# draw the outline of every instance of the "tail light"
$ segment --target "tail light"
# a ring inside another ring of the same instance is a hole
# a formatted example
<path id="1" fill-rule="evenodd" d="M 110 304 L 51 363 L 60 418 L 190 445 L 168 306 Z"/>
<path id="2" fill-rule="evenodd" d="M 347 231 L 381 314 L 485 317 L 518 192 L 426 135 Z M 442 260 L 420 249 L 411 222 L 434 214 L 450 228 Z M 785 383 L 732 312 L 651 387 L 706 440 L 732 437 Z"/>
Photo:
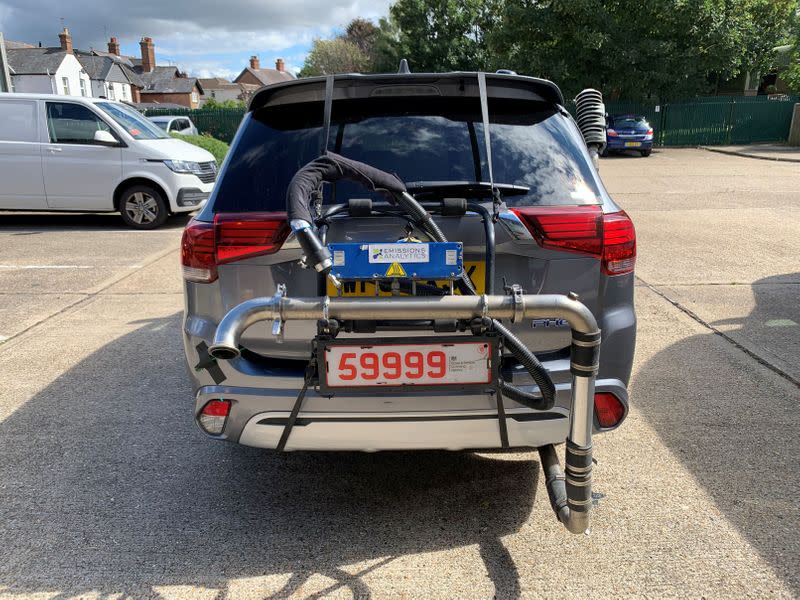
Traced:
<path id="1" fill-rule="evenodd" d="M 636 252 L 636 240 L 635 231 L 632 221 L 624 211 L 613 213 L 603 215 L 603 245 L 602 268 L 607 275 L 619 275 L 632 272 L 635 266 Z"/>
<path id="2" fill-rule="evenodd" d="M 599 392 L 595 394 L 594 403 L 595 414 L 600 428 L 607 429 L 615 427 L 621 422 L 625 415 L 625 406 L 614 394 L 606 392 Z"/>
<path id="3" fill-rule="evenodd" d="M 230 412 L 231 404 L 230 400 L 211 400 L 203 408 L 199 416 L 199 423 L 202 429 L 208 433 L 214 435 L 220 435 L 224 429 L 225 423 Z"/>
<path id="4" fill-rule="evenodd" d="M 654 132 L 653 128 L 651 128 L 647 130 L 646 135 L 648 135 L 652 136 Z"/>
<path id="5" fill-rule="evenodd" d="M 614 129 L 608 128 L 607 131 L 607 135 L 610 137 L 616 137 L 619 135 Z"/>
<path id="6" fill-rule="evenodd" d="M 290 230 L 285 213 L 221 213 L 216 215 L 213 223 L 191 221 L 185 230 L 182 239 L 182 261 L 184 278 L 189 281 L 204 283 L 209 283 L 217 280 L 217 265 L 260 255 L 272 254 L 278 251 L 288 236 Z"/>
<path id="7" fill-rule="evenodd" d="M 632 272 L 635 266 L 636 246 L 633 223 L 624 211 L 604 214 L 600 206 L 536 207 L 512 208 L 512 212 L 517 215 L 539 245 L 544 248 L 570 252 L 591 256 L 601 259 L 602 271 L 609 275 L 619 275 Z"/>

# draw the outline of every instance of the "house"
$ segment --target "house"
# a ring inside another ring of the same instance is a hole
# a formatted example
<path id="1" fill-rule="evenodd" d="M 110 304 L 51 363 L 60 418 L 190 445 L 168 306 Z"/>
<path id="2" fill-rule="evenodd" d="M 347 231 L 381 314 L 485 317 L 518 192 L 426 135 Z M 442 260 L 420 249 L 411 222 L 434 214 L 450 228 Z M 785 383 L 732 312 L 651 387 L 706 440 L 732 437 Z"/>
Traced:
<path id="1" fill-rule="evenodd" d="M 245 83 L 234 83 L 222 78 L 203 78 L 198 80 L 203 90 L 203 95 L 201 98 L 201 108 L 209 99 L 213 99 L 220 103 L 228 101 L 240 101 L 247 102 L 256 90 L 263 86 Z"/>
<path id="2" fill-rule="evenodd" d="M 59 35 L 60 47 L 34 47 L 27 44 L 5 42 L 5 49 L 11 81 L 12 90 L 21 93 L 49 93 L 63 95 L 91 96 L 91 81 L 74 53 L 71 36 L 66 26 Z"/>
<path id="3" fill-rule="evenodd" d="M 9 71 L 6 53 L 6 48 L 4 38 L 2 32 L 0 32 L 0 92 L 10 92 L 11 88 L 10 71 Z"/>
<path id="4" fill-rule="evenodd" d="M 196 78 L 189 77 L 174 66 L 156 66 L 155 47 L 151 37 L 143 37 L 140 42 L 141 59 L 132 59 L 133 70 L 139 77 L 143 84 L 141 92 L 141 102 L 147 104 L 174 103 L 191 109 L 198 108 L 203 90 L 201 85 Z"/>
<path id="5" fill-rule="evenodd" d="M 92 97 L 104 97 L 114 100 L 120 100 L 130 102 L 137 102 L 142 85 L 140 79 L 131 71 L 129 76 L 121 65 L 109 57 L 105 56 L 96 56 L 78 55 L 78 59 L 91 81 Z M 138 85 L 132 80 L 134 76 L 140 85 Z"/>
<path id="6" fill-rule="evenodd" d="M 131 58 L 120 54 L 120 46 L 116 37 L 111 37 L 108 46 L 108 52 L 92 49 L 88 51 L 80 50 L 75 50 L 75 54 L 83 66 L 92 83 L 92 96 L 103 97 L 135 103 L 140 101 L 140 92 L 145 84 L 134 70 Z"/>
<path id="7" fill-rule="evenodd" d="M 277 59 L 275 65 L 275 69 L 261 69 L 258 56 L 250 56 L 249 65 L 234 79 L 234 83 L 242 83 L 260 86 L 270 85 L 271 84 L 295 79 L 295 76 L 285 70 L 285 64 L 282 58 Z"/>

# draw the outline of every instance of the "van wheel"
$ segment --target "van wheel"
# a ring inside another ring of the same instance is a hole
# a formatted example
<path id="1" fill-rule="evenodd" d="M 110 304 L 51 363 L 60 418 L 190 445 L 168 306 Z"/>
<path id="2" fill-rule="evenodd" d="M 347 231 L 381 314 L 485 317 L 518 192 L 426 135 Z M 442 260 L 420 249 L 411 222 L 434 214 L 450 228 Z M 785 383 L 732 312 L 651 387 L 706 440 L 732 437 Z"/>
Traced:
<path id="1" fill-rule="evenodd" d="M 166 203 L 160 192 L 153 187 L 145 185 L 135 185 L 124 190 L 120 196 L 119 209 L 122 217 L 126 224 L 135 229 L 154 229 L 160 226 L 166 221 L 168 214 Z"/>

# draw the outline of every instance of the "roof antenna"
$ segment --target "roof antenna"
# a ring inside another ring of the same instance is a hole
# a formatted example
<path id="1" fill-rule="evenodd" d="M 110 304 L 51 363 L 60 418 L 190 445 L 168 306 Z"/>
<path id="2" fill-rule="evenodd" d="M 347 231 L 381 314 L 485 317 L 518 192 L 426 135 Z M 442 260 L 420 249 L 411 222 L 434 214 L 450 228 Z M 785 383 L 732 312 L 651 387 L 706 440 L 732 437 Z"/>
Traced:
<path id="1" fill-rule="evenodd" d="M 400 60 L 400 62 L 398 72 L 398 74 L 409 74 L 411 73 L 407 60 L 404 58 Z"/>

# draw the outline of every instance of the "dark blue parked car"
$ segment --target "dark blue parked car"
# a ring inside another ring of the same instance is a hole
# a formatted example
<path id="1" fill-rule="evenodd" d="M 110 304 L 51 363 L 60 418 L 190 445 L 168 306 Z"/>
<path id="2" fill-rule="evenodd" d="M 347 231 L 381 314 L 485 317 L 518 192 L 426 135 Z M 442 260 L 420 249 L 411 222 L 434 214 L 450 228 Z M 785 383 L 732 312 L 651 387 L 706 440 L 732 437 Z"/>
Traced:
<path id="1" fill-rule="evenodd" d="M 630 150 L 638 151 L 643 156 L 649 156 L 652 150 L 653 140 L 653 129 L 644 116 L 631 114 L 612 115 L 607 118 L 607 145 L 604 155 L 609 153 Z"/>

